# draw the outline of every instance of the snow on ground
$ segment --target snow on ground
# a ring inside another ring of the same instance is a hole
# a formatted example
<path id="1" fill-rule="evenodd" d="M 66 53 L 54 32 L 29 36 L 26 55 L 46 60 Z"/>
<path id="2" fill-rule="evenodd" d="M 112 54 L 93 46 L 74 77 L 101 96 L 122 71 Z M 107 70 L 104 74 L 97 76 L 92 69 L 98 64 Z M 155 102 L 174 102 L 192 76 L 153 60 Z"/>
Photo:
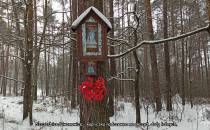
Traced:
<path id="1" fill-rule="evenodd" d="M 186 105 L 184 109 L 180 103 L 180 99 L 176 97 L 173 101 L 173 112 L 169 113 L 164 110 L 156 114 L 153 110 L 153 106 L 148 103 L 141 104 L 141 119 L 142 123 L 140 127 L 130 126 L 112 126 L 110 130 L 142 130 L 141 128 L 145 129 L 154 130 L 210 130 L 210 104 L 203 103 L 195 106 L 191 109 L 189 104 Z M 75 126 L 61 127 L 48 127 L 34 126 L 29 126 L 28 120 L 22 121 L 23 101 L 22 97 L 6 97 L 0 96 L 0 130 L 79 130 L 79 127 Z M 63 99 L 57 99 L 58 103 L 55 104 L 53 99 L 47 98 L 44 100 L 39 99 L 37 102 L 34 102 L 33 107 L 33 116 L 34 122 L 53 122 L 57 123 L 61 122 L 72 123 L 79 123 L 79 108 L 72 110 L 68 108 L 68 113 L 66 107 L 62 106 Z M 133 103 L 121 100 L 115 102 L 115 115 L 110 118 L 110 123 L 135 123 L 135 107 Z M 160 126 L 165 124 L 168 123 L 167 125 L 174 125 L 170 127 L 168 126 Z M 170 119 L 168 118 L 170 113 Z M 146 115 L 148 111 L 148 116 Z M 148 123 L 146 122 L 148 118 Z M 145 124 L 151 125 L 149 126 Z"/>
<path id="2" fill-rule="evenodd" d="M 22 121 L 23 104 L 23 98 L 21 97 L 4 97 L 0 96 L 0 130 L 38 130 L 42 127 L 33 125 L 35 126 L 30 127 L 27 119 L 24 121 Z M 62 107 L 62 105 L 58 103 L 56 105 L 54 104 L 52 99 L 50 98 L 45 99 L 47 100 L 39 100 L 33 104 L 33 118 L 34 122 L 56 122 L 54 123 L 65 122 L 72 123 L 79 122 L 79 116 L 78 110 L 69 110 L 69 112 L 67 112 L 67 108 Z M 40 130 L 57 130 L 61 129 L 61 127 L 44 127 Z M 79 128 L 77 127 L 71 127 L 71 130 L 79 130 Z M 4 121 L 2 117 L 3 116 L 5 117 Z M 3 124 L 5 128 L 3 129 Z M 2 112 L 3 110 L 3 114 L 1 114 Z"/>

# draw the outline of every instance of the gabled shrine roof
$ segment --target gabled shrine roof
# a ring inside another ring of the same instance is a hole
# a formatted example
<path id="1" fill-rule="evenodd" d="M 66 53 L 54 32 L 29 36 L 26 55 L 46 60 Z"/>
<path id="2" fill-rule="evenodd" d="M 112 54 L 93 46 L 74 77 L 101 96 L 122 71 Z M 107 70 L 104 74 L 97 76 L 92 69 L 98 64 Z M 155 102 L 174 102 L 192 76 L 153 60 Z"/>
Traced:
<path id="1" fill-rule="evenodd" d="M 91 10 L 106 24 L 110 29 L 112 29 L 112 25 L 108 19 L 96 8 L 92 6 L 90 7 L 83 12 L 72 24 L 71 27 L 73 30 L 77 28 L 84 18 L 89 14 Z"/>

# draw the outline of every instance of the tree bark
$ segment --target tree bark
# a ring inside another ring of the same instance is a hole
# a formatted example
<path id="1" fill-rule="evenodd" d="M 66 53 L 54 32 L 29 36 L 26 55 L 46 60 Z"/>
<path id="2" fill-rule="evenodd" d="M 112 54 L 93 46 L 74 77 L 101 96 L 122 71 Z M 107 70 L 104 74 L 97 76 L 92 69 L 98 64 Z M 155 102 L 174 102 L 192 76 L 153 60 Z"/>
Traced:
<path id="1" fill-rule="evenodd" d="M 2 50 L 2 57 L 1 61 L 2 67 L 2 73 L 5 77 L 6 76 L 6 72 L 5 61 L 5 52 L 6 51 Z M 1 83 L 2 88 L 3 96 L 6 96 L 6 79 L 4 76 L 2 79 L 2 85 Z"/>
<path id="2" fill-rule="evenodd" d="M 49 69 L 48 71 L 48 64 L 47 55 L 46 42 L 44 37 L 44 49 L 45 47 L 44 54 L 44 61 L 45 75 L 45 93 L 47 97 L 49 94 L 49 77 L 48 73 Z"/>
<path id="3" fill-rule="evenodd" d="M 155 45 L 150 45 L 150 52 L 152 72 L 152 85 L 153 87 L 154 99 L 156 103 L 156 111 L 161 111 L 162 106 L 161 102 L 161 98 L 159 84 L 159 76 L 157 62 L 157 58 Z M 154 34 L 152 22 L 152 12 L 151 7 L 150 0 L 145 0 L 146 13 L 147 19 L 147 29 L 148 35 L 150 40 L 154 40 Z"/>
<path id="4" fill-rule="evenodd" d="M 208 18 L 210 21 L 210 0 L 206 0 L 206 6 Z"/>
<path id="5" fill-rule="evenodd" d="M 165 71 L 166 83 L 167 95 L 166 93 L 167 97 L 166 95 L 167 99 L 167 111 L 172 111 L 171 93 L 171 85 L 170 70 L 170 60 L 169 53 L 170 49 L 169 51 L 169 46 L 167 42 L 165 43 L 164 44 L 165 61 Z M 167 4 L 167 0 L 163 0 L 163 11 L 164 27 L 164 38 L 168 38 L 168 24 L 167 19 L 168 21 L 167 14 L 168 10 L 167 7 L 168 9 Z"/>
<path id="6" fill-rule="evenodd" d="M 192 89 L 192 53 L 191 55 L 192 51 L 192 46 L 190 43 L 189 48 L 189 56 L 188 54 L 189 58 L 189 67 L 188 82 L 189 96 L 190 100 L 191 108 L 193 108 L 193 104 Z M 192 43 L 192 40 L 191 41 Z"/>
<path id="7" fill-rule="evenodd" d="M 38 48 L 37 44 L 38 45 L 37 41 L 38 43 L 37 36 L 37 4 L 36 0 L 34 0 L 34 22 L 35 20 L 34 27 L 34 31 L 35 39 L 34 37 L 35 49 L 34 47 L 35 55 L 36 55 L 35 58 L 34 62 L 33 75 L 33 100 L 37 100 L 37 87 L 38 73 L 38 69 L 39 55 L 37 57 Z"/>
<path id="8" fill-rule="evenodd" d="M 74 45 L 72 45 L 73 49 L 73 70 L 72 74 L 73 72 L 72 79 L 72 89 L 71 93 L 72 91 L 71 96 L 71 106 L 72 108 L 76 108 L 76 90 L 77 86 L 76 83 L 77 77 L 76 79 L 77 75 L 77 71 L 78 63 L 76 53 L 76 42 L 71 43 Z M 77 0 L 73 0 L 72 3 L 73 20 L 76 20 L 77 16 Z"/>
<path id="9" fill-rule="evenodd" d="M 184 107 L 185 103 L 185 67 L 184 62 L 185 64 L 184 60 L 185 62 L 185 54 L 184 47 L 185 49 L 184 39 L 181 39 L 181 44 L 182 42 L 181 47 L 182 47 L 181 51 L 182 55 L 181 68 L 182 68 L 181 71 L 181 79 L 182 93 L 182 104 Z M 182 1 L 180 0 L 180 10 L 181 24 L 181 34 L 185 33 L 184 32 L 183 23 L 183 13 L 182 9 L 183 9 L 182 5 Z"/>
<path id="10" fill-rule="evenodd" d="M 109 116 L 113 116 L 114 114 L 114 93 L 116 85 L 116 84 L 115 80 L 112 80 L 110 84 L 110 91 L 109 98 L 110 114 Z M 113 0 L 109 0 L 110 8 L 109 6 L 110 10 L 110 18 L 111 16 L 110 21 L 111 23 L 113 28 L 112 29 L 110 33 L 110 37 L 114 37 L 114 20 L 113 16 L 114 18 L 113 4 Z M 116 63 L 114 59 L 110 59 L 110 74 L 111 76 L 115 76 L 116 74 Z M 110 54 L 114 54 L 115 51 L 113 46 L 111 46 L 110 49 Z"/>
<path id="11" fill-rule="evenodd" d="M 29 115 L 30 125 L 34 124 L 33 123 L 32 118 L 32 102 L 33 104 L 32 95 L 32 71 L 33 53 L 33 26 L 34 28 L 33 17 L 34 14 L 33 9 L 33 0 L 27 0 L 26 11 L 24 25 L 25 23 L 25 44 L 26 48 L 25 63 L 25 74 L 24 72 L 25 78 L 25 84 L 23 100 L 23 120 L 27 118 Z"/>
<path id="12" fill-rule="evenodd" d="M 20 27 L 18 14 L 17 5 L 16 5 L 14 0 L 11 0 L 13 9 L 14 16 L 15 20 L 15 24 L 16 28 L 15 27 L 16 35 L 20 37 Z M 16 57 L 15 62 L 15 79 L 16 79 L 18 80 L 19 76 L 19 68 L 18 70 L 19 66 L 18 68 L 19 64 L 18 60 Z M 18 94 L 18 81 L 16 81 L 15 81 L 13 89 L 13 93 L 15 94 L 16 97 Z M 18 56 L 19 52 L 19 47 L 21 46 L 17 46 L 15 52 L 16 50 L 15 54 L 16 52 L 16 56 Z M 18 45 L 20 45 L 22 41 L 19 40 L 18 43 Z"/>
<path id="13" fill-rule="evenodd" d="M 34 91 L 33 96 L 34 94 L 34 100 L 38 99 L 37 98 L 37 88 L 38 74 L 38 70 L 39 60 L 40 56 L 41 46 L 43 43 L 44 39 L 47 26 L 48 21 L 47 12 L 48 11 L 47 4 L 47 0 L 45 0 L 44 3 L 45 4 L 44 9 L 44 25 L 41 37 L 39 41 L 39 42 L 37 42 L 37 38 L 35 36 L 35 50 L 34 48 L 35 52 L 34 54 L 35 56 L 34 60 L 33 77 L 33 81 Z M 36 12 L 35 12 L 34 16 L 35 18 L 36 23 L 37 21 L 37 12 Z M 36 35 L 37 31 L 36 29 L 37 29 L 36 25 L 37 26 L 35 22 L 35 33 Z M 36 9 L 35 7 L 35 11 L 36 11 Z M 39 43 L 39 45 L 37 44 Z"/>
<path id="14" fill-rule="evenodd" d="M 68 80 L 67 84 L 68 94 L 68 98 L 70 101 L 71 97 L 71 88 L 73 87 L 72 84 L 72 57 L 73 59 L 72 54 L 73 49 L 70 49 L 74 46 L 70 45 L 69 50 L 69 63 L 68 67 L 69 65 L 68 69 L 69 67 L 68 72 Z M 72 0 L 69 0 L 70 11 L 73 11 L 72 10 Z M 72 13 L 70 12 L 70 20 L 69 18 L 70 25 L 72 22 L 73 18 L 72 17 Z M 71 33 L 70 34 L 71 36 Z"/>
<path id="15" fill-rule="evenodd" d="M 136 51 L 133 52 L 133 53 L 136 65 L 136 69 L 135 80 L 135 99 L 136 115 L 136 123 L 141 123 L 140 107 L 139 98 L 140 97 L 139 94 L 139 86 L 140 70 L 140 62 L 137 55 Z M 134 33 L 134 45 L 137 45 L 138 38 L 137 34 L 137 30 L 135 30 Z"/>
<path id="16" fill-rule="evenodd" d="M 209 83 L 210 85 L 209 81 L 209 77 L 208 68 L 207 57 L 207 53 L 205 43 L 203 40 L 202 44 L 204 56 L 204 61 L 205 71 L 206 77 L 207 89 L 205 90 L 209 91 L 210 90 L 209 86 L 210 88 Z M 208 95 L 209 96 L 210 96 L 209 92 Z"/>

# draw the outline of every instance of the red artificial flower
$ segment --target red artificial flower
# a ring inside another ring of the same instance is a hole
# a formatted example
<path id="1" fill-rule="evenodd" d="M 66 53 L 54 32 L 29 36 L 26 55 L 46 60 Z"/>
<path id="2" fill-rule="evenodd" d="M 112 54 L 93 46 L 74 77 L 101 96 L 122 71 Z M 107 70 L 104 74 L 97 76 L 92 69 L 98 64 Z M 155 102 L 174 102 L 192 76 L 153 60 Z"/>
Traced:
<path id="1" fill-rule="evenodd" d="M 87 79 L 88 81 L 93 82 L 94 78 L 90 76 L 88 76 Z"/>
<path id="2" fill-rule="evenodd" d="M 83 98 L 87 101 L 102 101 L 104 98 L 106 94 L 105 82 L 103 78 L 101 77 L 98 78 L 94 84 L 93 79 L 93 77 L 87 77 L 87 80 L 82 83 L 83 84 L 79 86 L 79 89 L 82 94 L 83 94 Z"/>

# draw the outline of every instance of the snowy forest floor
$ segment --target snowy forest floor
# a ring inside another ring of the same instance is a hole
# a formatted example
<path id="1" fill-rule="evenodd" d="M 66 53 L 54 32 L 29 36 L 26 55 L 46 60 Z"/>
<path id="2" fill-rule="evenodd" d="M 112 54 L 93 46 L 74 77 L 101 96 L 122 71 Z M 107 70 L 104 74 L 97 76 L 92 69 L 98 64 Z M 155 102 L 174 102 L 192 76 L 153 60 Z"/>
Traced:
<path id="1" fill-rule="evenodd" d="M 152 105 L 148 105 L 141 102 L 141 119 L 142 123 L 146 123 L 148 118 L 149 125 L 148 128 L 149 130 L 210 130 L 210 104 L 206 103 L 204 99 L 204 101 L 198 100 L 199 104 L 195 105 L 191 110 L 190 104 L 188 104 L 183 108 L 181 104 L 181 100 L 178 95 L 173 98 L 173 112 L 170 113 L 170 119 L 169 117 L 169 113 L 164 110 L 157 114 L 153 110 Z M 57 127 L 52 127 L 43 126 L 45 127 L 38 126 L 32 125 L 34 126 L 29 126 L 28 120 L 22 121 L 23 101 L 22 97 L 4 97 L 0 95 L 0 130 L 79 130 L 79 126 Z M 58 123 L 59 122 L 74 123 L 79 122 L 79 108 L 75 109 L 68 109 L 62 99 L 63 98 L 57 99 L 58 103 L 55 104 L 52 98 L 47 98 L 43 99 L 38 99 L 38 101 L 34 102 L 33 107 L 33 118 L 34 122 L 54 122 Z M 128 101 L 123 100 L 119 101 L 115 101 L 115 115 L 110 118 L 110 122 L 121 123 L 135 123 L 135 108 L 134 104 Z M 147 128 L 143 126 L 139 127 L 131 126 L 112 126 L 110 130 L 146 130 Z M 163 123 L 167 122 L 168 123 L 172 123 L 178 126 L 162 126 L 161 122 Z M 148 116 L 146 115 L 148 111 Z"/>

